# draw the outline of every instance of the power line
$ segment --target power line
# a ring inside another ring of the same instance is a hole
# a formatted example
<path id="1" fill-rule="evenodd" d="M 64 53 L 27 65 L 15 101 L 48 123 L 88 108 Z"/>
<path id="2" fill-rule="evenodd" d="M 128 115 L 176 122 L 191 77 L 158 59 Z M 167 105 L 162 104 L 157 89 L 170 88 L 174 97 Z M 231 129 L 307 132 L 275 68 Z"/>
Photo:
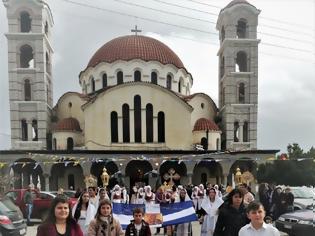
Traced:
<path id="1" fill-rule="evenodd" d="M 138 18 L 143 20 L 153 22 L 162 24 L 175 27 L 184 29 L 198 32 L 208 34 L 214 35 L 218 36 L 218 33 L 214 33 L 209 31 L 202 30 L 175 24 L 165 22 L 156 20 L 150 18 L 140 17 L 135 15 L 124 13 L 95 6 L 83 3 L 73 2 L 75 1 L 69 0 L 61 0 L 75 5 L 76 5 L 99 10 L 113 13 L 134 18 Z M 306 53 L 310 53 L 313 54 L 313 52 L 311 51 L 297 48 L 287 47 L 275 44 L 267 43 L 260 43 L 266 45 L 275 47 L 288 49 L 291 50 L 298 51 Z"/>
<path id="2" fill-rule="evenodd" d="M 112 0 L 124 4 L 137 7 L 146 9 L 158 12 L 168 14 L 173 16 L 173 15 L 189 19 L 195 20 L 212 24 L 216 25 L 216 22 L 211 21 L 189 16 L 176 13 L 168 11 L 158 9 L 150 7 L 145 6 L 138 4 L 133 3 L 124 1 L 125 0 Z M 269 36 L 279 38 L 295 41 L 295 42 L 297 41 L 302 43 L 309 44 L 313 45 L 313 42 L 305 40 L 298 39 L 284 36 L 276 35 L 276 34 L 260 32 L 258 30 L 258 33 Z"/>

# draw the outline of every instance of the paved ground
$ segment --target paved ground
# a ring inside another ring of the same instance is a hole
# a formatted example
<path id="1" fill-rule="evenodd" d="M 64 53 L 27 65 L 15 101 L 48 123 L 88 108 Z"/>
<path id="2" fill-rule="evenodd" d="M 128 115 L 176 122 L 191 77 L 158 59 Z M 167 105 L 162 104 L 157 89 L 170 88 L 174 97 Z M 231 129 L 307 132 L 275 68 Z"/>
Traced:
<path id="1" fill-rule="evenodd" d="M 36 236 L 37 228 L 40 222 L 38 221 L 34 221 L 34 226 L 28 227 L 27 231 L 27 235 L 25 236 Z M 199 236 L 200 234 L 200 224 L 198 222 L 194 222 L 192 223 L 193 227 L 192 226 L 193 230 L 193 235 L 195 236 Z M 281 236 L 285 236 L 288 234 L 282 233 Z M 153 230 L 153 235 L 155 232 L 155 230 Z M 161 230 L 161 233 L 164 231 L 162 230 Z M 160 235 L 164 235 L 162 234 L 160 234 Z"/>

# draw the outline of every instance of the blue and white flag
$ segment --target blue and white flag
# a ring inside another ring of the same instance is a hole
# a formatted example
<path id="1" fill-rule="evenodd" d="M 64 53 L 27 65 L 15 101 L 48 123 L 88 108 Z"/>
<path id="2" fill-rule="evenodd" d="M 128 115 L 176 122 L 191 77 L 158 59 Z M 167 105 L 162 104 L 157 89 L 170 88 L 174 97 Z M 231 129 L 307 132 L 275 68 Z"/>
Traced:
<path id="1" fill-rule="evenodd" d="M 163 222 L 162 226 L 175 225 L 194 221 L 198 220 L 193 206 L 192 201 L 187 201 L 183 202 L 180 202 L 168 204 L 160 204 L 160 210 L 163 216 Z M 133 218 L 133 212 L 132 212 L 134 208 L 139 207 L 145 209 L 145 204 L 129 204 L 113 203 L 113 214 L 116 219 L 118 219 L 124 230 Z"/>

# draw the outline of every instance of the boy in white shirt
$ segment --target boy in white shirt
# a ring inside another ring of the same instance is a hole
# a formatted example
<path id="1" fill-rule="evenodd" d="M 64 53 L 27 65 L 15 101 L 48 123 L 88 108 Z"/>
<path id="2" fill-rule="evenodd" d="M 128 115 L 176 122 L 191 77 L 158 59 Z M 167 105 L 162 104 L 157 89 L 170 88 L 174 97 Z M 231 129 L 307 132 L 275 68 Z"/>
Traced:
<path id="1" fill-rule="evenodd" d="M 263 206 L 261 203 L 253 201 L 254 202 L 249 203 L 249 204 L 246 210 L 248 218 L 252 221 L 250 223 L 242 227 L 239 232 L 239 236 L 280 236 L 280 234 L 278 230 L 270 224 L 266 224 L 264 221 L 265 215 L 265 211 Z"/>

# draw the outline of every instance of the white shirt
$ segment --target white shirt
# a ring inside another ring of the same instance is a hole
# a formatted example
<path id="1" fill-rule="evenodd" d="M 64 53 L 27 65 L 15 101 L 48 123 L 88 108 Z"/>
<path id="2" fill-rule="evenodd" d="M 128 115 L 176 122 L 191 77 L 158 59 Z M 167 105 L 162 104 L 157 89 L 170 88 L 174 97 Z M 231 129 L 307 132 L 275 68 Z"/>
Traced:
<path id="1" fill-rule="evenodd" d="M 239 236 L 280 236 L 280 232 L 273 226 L 270 224 L 263 223 L 262 227 L 261 228 L 257 230 L 253 227 L 251 223 L 249 223 L 241 228 L 239 232 Z"/>

